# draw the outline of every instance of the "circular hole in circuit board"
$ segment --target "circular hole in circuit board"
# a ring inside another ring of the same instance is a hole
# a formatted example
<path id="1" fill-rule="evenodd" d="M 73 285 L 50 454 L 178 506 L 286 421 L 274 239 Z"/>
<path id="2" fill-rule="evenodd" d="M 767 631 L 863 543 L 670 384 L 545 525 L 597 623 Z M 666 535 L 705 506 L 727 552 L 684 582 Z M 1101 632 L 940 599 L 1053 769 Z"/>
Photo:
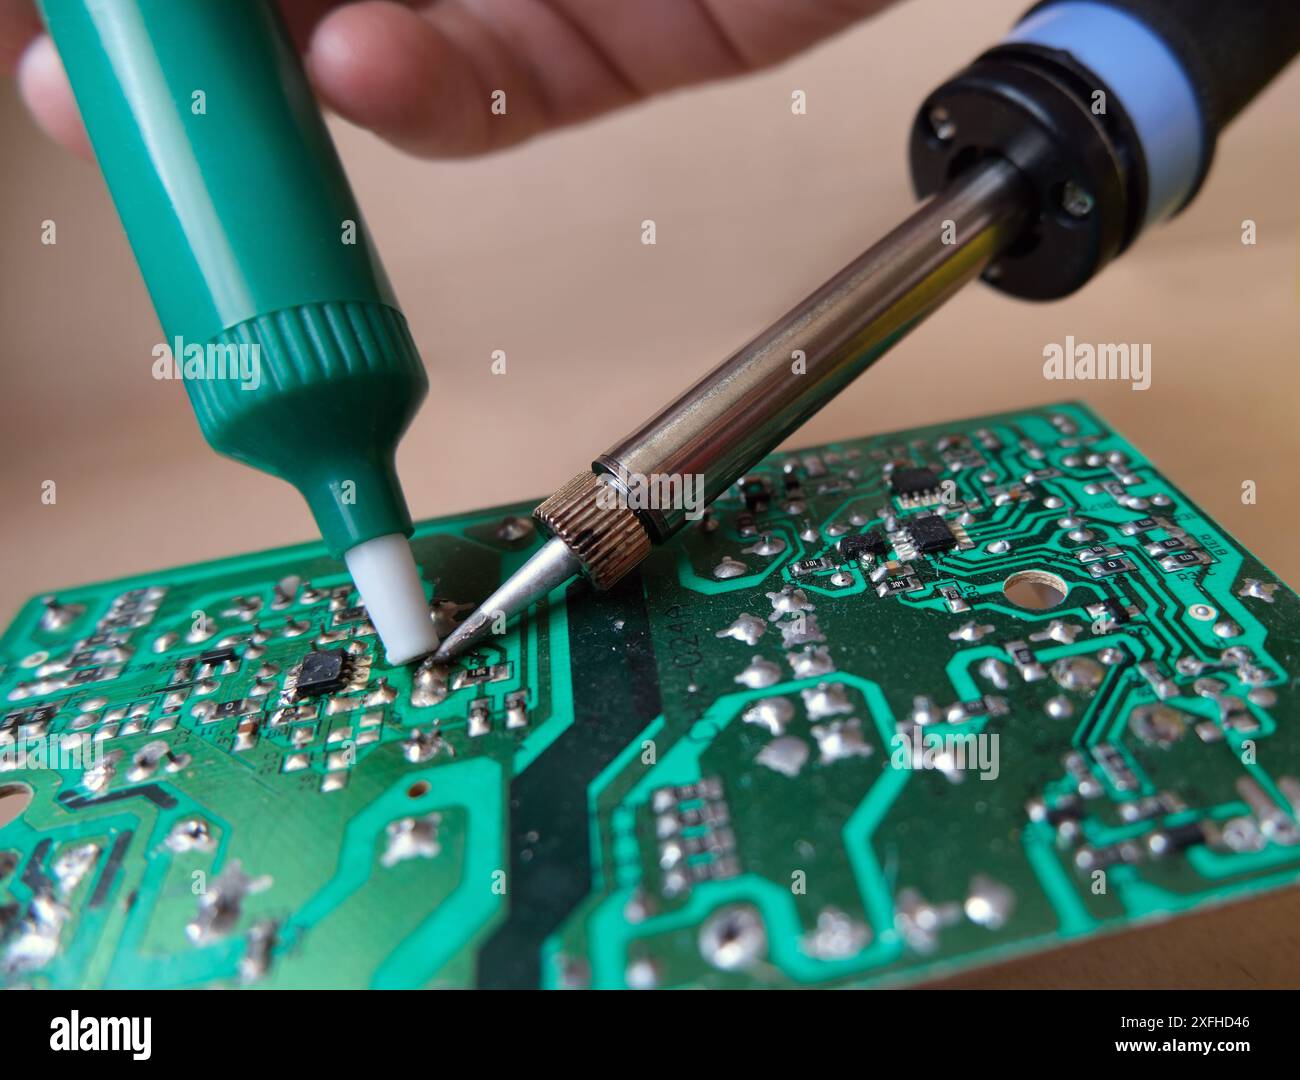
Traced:
<path id="1" fill-rule="evenodd" d="M 12 783 L 0 785 L 0 828 L 19 818 L 31 803 L 33 796 L 33 789 L 23 784 Z"/>
<path id="2" fill-rule="evenodd" d="M 1066 597 L 1069 588 L 1066 582 L 1057 575 L 1042 570 L 1027 570 L 1012 574 L 1004 581 L 1003 592 L 1010 601 L 1020 607 L 1032 610 L 1045 610 L 1058 606 Z"/>

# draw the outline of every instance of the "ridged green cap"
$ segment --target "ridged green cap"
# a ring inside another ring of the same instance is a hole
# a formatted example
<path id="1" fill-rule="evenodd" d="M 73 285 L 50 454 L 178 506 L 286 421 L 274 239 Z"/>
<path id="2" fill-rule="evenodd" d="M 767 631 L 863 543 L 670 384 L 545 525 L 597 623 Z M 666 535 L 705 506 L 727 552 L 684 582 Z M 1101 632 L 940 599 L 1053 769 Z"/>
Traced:
<path id="1" fill-rule="evenodd" d="M 261 365 L 262 386 L 250 391 L 234 380 L 187 380 L 185 384 L 201 427 L 211 446 L 233 458 L 286 479 L 301 490 L 322 531 L 337 553 L 366 539 L 394 532 L 411 533 L 412 525 L 395 472 L 394 455 L 398 434 L 405 429 L 427 386 L 425 372 L 402 314 L 384 304 L 337 302 L 301 306 L 250 319 L 218 334 L 215 344 L 275 359 Z"/>
<path id="2" fill-rule="evenodd" d="M 396 444 L 428 387 L 425 374 L 276 5 L 258 0 L 42 0 L 42 11 L 68 73 L 92 142 L 182 375 L 199 346 L 205 358 L 204 376 L 185 380 L 202 432 L 217 450 L 298 485 L 335 554 L 370 538 L 412 528 L 392 463 Z M 259 380 L 209 377 L 230 347 L 257 347 Z"/>

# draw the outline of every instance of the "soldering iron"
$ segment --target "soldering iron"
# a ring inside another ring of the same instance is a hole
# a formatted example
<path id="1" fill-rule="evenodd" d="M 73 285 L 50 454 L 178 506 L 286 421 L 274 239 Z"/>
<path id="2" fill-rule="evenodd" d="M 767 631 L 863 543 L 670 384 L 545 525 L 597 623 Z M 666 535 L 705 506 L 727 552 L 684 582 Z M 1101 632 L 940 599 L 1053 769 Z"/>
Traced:
<path id="1" fill-rule="evenodd" d="M 534 516 L 550 538 L 539 551 L 446 638 L 434 659 L 447 662 L 505 625 L 506 620 L 578 574 L 607 590 L 688 523 L 681 506 L 648 505 L 628 490 L 630 478 L 701 477 L 705 502 L 712 502 L 922 320 L 976 276 L 1010 295 L 1033 300 L 1057 299 L 1077 290 L 1131 245 L 1145 227 L 1173 216 L 1193 199 L 1205 179 L 1220 132 L 1300 50 L 1300 5 L 1293 0 L 1048 0 L 1032 8 L 1006 38 L 928 96 L 912 124 L 909 156 L 914 187 L 927 200 L 912 216 L 542 503 Z"/>

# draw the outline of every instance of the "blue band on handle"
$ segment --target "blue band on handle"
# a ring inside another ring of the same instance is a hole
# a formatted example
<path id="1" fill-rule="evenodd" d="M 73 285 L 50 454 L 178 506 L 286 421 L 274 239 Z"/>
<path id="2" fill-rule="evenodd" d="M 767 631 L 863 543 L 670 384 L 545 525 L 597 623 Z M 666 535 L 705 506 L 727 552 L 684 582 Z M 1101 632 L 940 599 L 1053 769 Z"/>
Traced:
<path id="1" fill-rule="evenodd" d="M 1147 170 L 1148 194 L 1144 226 L 1175 213 L 1190 194 L 1198 176 L 1203 150 L 1203 120 L 1193 85 L 1172 51 L 1152 29 L 1132 15 L 1095 0 L 1066 0 L 1032 13 L 1014 29 L 1004 42 L 1032 44 L 1068 52 L 1076 62 L 1093 72 L 1118 99 L 1139 138 Z"/>

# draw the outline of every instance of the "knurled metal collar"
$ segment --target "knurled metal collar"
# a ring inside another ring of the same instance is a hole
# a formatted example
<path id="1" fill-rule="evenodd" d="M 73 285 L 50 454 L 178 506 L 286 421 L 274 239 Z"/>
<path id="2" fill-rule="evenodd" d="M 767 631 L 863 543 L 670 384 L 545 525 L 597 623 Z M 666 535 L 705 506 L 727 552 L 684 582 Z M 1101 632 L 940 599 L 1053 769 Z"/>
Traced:
<path id="1" fill-rule="evenodd" d="M 609 589 L 648 555 L 652 547 L 649 535 L 632 510 L 617 498 L 617 489 L 602 483 L 596 473 L 584 472 L 565 484 L 534 510 L 534 516 L 547 533 L 561 539 L 579 560 L 592 583 L 600 590 Z"/>

